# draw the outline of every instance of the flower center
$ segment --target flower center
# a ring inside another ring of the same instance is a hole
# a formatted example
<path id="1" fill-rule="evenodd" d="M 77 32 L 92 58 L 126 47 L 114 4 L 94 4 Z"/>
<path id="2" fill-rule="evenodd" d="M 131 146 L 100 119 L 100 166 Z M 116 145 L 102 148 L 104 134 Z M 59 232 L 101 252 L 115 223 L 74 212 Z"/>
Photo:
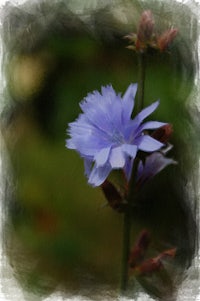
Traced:
<path id="1" fill-rule="evenodd" d="M 121 144 L 125 142 L 124 140 L 124 136 L 117 130 L 114 130 L 111 136 L 110 135 L 111 141 L 112 142 L 117 144 Z"/>

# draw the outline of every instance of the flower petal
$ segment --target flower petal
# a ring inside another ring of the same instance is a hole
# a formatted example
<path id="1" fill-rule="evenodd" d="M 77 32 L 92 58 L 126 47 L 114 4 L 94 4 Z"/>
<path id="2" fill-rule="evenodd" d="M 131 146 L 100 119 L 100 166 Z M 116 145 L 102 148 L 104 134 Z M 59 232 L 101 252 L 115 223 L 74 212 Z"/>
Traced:
<path id="1" fill-rule="evenodd" d="M 66 146 L 71 149 L 76 149 L 81 155 L 82 156 L 93 156 L 97 153 L 103 148 L 110 146 L 111 142 L 107 139 L 107 134 L 103 132 L 102 131 L 91 124 L 89 122 L 85 117 L 85 115 L 81 114 L 80 114 L 78 119 L 74 122 L 69 124 L 70 128 L 69 127 L 68 133 L 70 134 L 71 138 L 66 141 Z"/>
<path id="2" fill-rule="evenodd" d="M 125 156 L 122 150 L 122 147 L 120 146 L 118 147 L 116 147 L 111 150 L 111 152 L 109 160 L 110 163 L 112 168 L 115 169 L 119 168 L 123 168 L 125 164 Z"/>
<path id="3" fill-rule="evenodd" d="M 73 138 L 69 138 L 71 139 L 67 139 L 66 142 L 66 147 L 70 149 L 76 149 L 76 147 L 73 141 Z"/>
<path id="4" fill-rule="evenodd" d="M 174 160 L 170 158 L 168 158 L 161 154 L 161 153 L 156 152 L 147 157 L 145 164 L 145 168 L 146 168 L 151 171 L 151 176 L 154 176 L 162 170 L 167 166 L 171 164 L 176 164 L 178 163 Z"/>
<path id="5" fill-rule="evenodd" d="M 177 164 L 177 162 L 170 158 L 167 158 L 162 154 L 158 152 L 154 152 L 146 158 L 144 166 L 140 161 L 138 168 L 137 179 L 137 181 L 141 184 L 150 179 L 160 172 L 161 171 L 167 166 L 171 164 Z"/>
<path id="6" fill-rule="evenodd" d="M 160 141 L 158 141 L 147 135 L 144 135 L 137 139 L 137 140 L 136 144 L 138 145 L 138 149 L 139 149 L 146 152 L 152 152 L 158 150 L 162 147 L 164 146 L 164 144 L 159 142 Z"/>
<path id="7" fill-rule="evenodd" d="M 110 101 L 112 104 L 112 100 L 116 97 L 116 93 L 112 86 L 113 85 L 106 85 L 108 86 L 103 86 L 101 87 L 101 91 L 103 98 L 107 98 L 108 103 Z"/>
<path id="8" fill-rule="evenodd" d="M 125 122 L 130 119 L 134 106 L 134 100 L 137 90 L 137 84 L 130 84 L 125 93 L 122 100 L 123 109 L 122 116 L 123 121 Z"/>
<path id="9" fill-rule="evenodd" d="M 91 172 L 92 164 L 92 160 L 86 159 L 84 159 L 84 165 L 85 171 L 85 175 L 89 178 Z"/>
<path id="10" fill-rule="evenodd" d="M 80 104 L 80 106 L 84 113 L 90 124 L 107 134 L 112 133 L 113 127 L 116 127 L 117 129 L 121 128 L 122 101 L 120 96 L 116 94 L 116 93 L 111 85 L 102 88 L 102 95 L 96 91 L 92 94 L 88 94 L 84 101 Z M 113 114 L 113 107 L 115 111 L 115 114 Z"/>
<path id="11" fill-rule="evenodd" d="M 134 159 L 136 155 L 138 147 L 135 145 L 127 144 L 123 144 L 125 145 L 121 145 L 123 146 L 121 147 L 124 152 L 129 156 Z"/>
<path id="12" fill-rule="evenodd" d="M 96 167 L 96 165 L 94 165 L 94 166 L 91 173 L 90 172 L 90 176 L 88 180 L 88 183 L 93 186 L 99 186 L 105 181 L 109 174 L 112 169 L 110 165 L 111 164 L 106 164 L 102 167 Z"/>
<path id="13" fill-rule="evenodd" d="M 97 168 L 104 165 L 107 161 L 109 156 L 111 147 L 106 147 L 108 148 L 104 148 L 99 151 L 95 156 L 94 159 L 96 162 L 96 166 Z"/>
<path id="14" fill-rule="evenodd" d="M 137 153 L 138 147 L 136 145 L 124 144 L 122 147 L 123 151 L 129 156 L 126 158 L 125 167 L 124 165 L 124 170 L 127 180 L 129 181 L 131 177 L 133 163 Z"/>
<path id="15" fill-rule="evenodd" d="M 153 112 L 155 111 L 159 104 L 159 101 L 157 101 L 155 102 L 149 106 L 143 109 L 134 119 L 134 121 L 140 123 L 148 116 Z"/>
<path id="16" fill-rule="evenodd" d="M 140 127 L 140 131 L 142 131 L 146 129 L 156 129 L 161 127 L 167 124 L 167 123 L 160 122 L 156 121 L 150 121 L 148 122 L 147 122 L 141 125 Z"/>
<path id="17" fill-rule="evenodd" d="M 131 177 L 132 170 L 134 159 L 129 157 L 130 158 L 127 158 L 124 168 L 124 170 L 127 180 L 129 181 Z"/>

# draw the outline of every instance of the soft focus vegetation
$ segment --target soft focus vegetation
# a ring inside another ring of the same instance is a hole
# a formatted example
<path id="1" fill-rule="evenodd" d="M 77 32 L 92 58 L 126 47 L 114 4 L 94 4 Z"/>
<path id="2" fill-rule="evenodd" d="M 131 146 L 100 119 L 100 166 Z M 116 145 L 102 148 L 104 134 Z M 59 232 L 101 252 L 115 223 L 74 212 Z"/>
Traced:
<path id="1" fill-rule="evenodd" d="M 8 184 L 7 195 L 5 202 L 9 215 L 8 235 L 6 239 L 7 251 L 16 276 L 26 288 L 43 294 L 50 293 L 58 284 L 63 290 L 90 295 L 103 289 L 115 290 L 118 284 L 121 261 L 121 236 L 122 216 L 114 211 L 107 205 L 100 188 L 90 188 L 84 175 L 83 162 L 76 153 L 65 148 L 65 144 L 67 124 L 75 119 L 80 112 L 79 103 L 90 91 L 100 90 L 101 86 L 111 83 L 116 90 L 123 93 L 131 82 L 137 82 L 137 59 L 135 54 L 125 48 L 127 42 L 121 38 L 133 25 L 121 26 L 121 22 L 112 23 L 108 11 L 93 12 L 93 24 L 86 24 L 70 12 L 63 10 L 58 6 L 56 21 L 48 23 L 47 30 L 37 31 L 37 12 L 30 21 L 22 9 L 21 28 L 25 21 L 30 25 L 30 31 L 23 32 L 24 41 L 16 47 L 8 43 L 9 59 L 7 66 L 8 101 L 2 114 L 2 130 L 11 164 L 7 180 Z M 178 161 L 180 165 L 167 168 L 147 186 L 143 193 L 141 201 L 136 207 L 133 213 L 133 242 L 141 229 L 146 228 L 152 233 L 152 242 L 149 254 L 153 256 L 169 247 L 177 247 L 177 259 L 169 264 L 169 272 L 172 277 L 190 263 L 194 249 L 194 222 L 190 209 L 190 192 L 184 187 L 191 185 L 191 172 L 196 164 L 195 145 L 194 141 L 195 131 L 186 108 L 186 103 L 193 85 L 194 67 L 192 61 L 186 65 L 180 49 L 187 41 L 182 40 L 181 32 L 169 52 L 161 54 L 154 52 L 148 54 L 145 99 L 145 106 L 160 98 L 160 105 L 152 119 L 163 120 L 173 124 L 174 131 L 172 141 L 174 148 L 170 155 Z M 172 290 L 171 282 L 161 283 L 156 279 L 156 290 L 149 279 L 138 279 L 146 289 L 158 295 Z M 103 25 L 110 24 L 107 28 L 101 28 L 101 19 Z M 20 15 L 14 8 L 11 13 Z M 31 45 L 31 36 L 34 41 Z M 53 13 L 49 4 L 49 10 Z"/>

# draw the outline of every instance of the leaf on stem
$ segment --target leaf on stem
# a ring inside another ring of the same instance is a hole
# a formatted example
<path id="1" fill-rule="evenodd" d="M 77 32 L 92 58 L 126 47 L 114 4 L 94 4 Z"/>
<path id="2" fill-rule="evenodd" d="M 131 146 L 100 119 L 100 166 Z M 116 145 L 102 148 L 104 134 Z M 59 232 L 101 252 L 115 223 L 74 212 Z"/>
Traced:
<path id="1" fill-rule="evenodd" d="M 124 212 L 127 206 L 127 205 L 124 201 L 121 195 L 116 188 L 110 181 L 106 180 L 101 185 L 101 186 L 103 193 L 107 200 L 110 207 L 116 211 L 120 213 Z"/>

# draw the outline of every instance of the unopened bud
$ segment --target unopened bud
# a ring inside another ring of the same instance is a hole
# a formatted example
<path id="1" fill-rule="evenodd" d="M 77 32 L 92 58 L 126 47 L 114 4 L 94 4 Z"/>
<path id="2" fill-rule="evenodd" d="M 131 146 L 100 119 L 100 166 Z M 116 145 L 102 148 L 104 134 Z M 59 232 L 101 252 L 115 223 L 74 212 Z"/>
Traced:
<path id="1" fill-rule="evenodd" d="M 158 47 L 160 50 L 161 51 L 165 51 L 173 41 L 176 36 L 178 32 L 178 30 L 174 28 L 172 28 L 165 31 L 165 32 L 158 37 L 157 42 Z"/>
<path id="2" fill-rule="evenodd" d="M 135 273 L 141 276 L 147 275 L 151 275 L 152 273 L 160 270 L 163 266 L 163 265 L 160 259 L 158 258 L 150 258 L 142 263 L 141 265 L 134 269 Z"/>
<path id="3" fill-rule="evenodd" d="M 140 234 L 137 241 L 132 249 L 130 253 L 129 260 L 129 265 L 132 269 L 133 268 L 137 265 L 143 260 L 145 252 L 148 247 L 150 242 L 150 238 L 149 233 L 147 230 L 143 230 Z"/>
<path id="4" fill-rule="evenodd" d="M 133 269 L 136 274 L 142 276 L 146 275 L 146 276 L 150 275 L 155 272 L 159 271 L 160 269 L 164 267 L 162 261 L 164 259 L 167 257 L 171 257 L 172 258 L 175 256 L 176 252 L 176 248 L 171 249 L 167 250 L 166 250 L 161 253 L 156 257 L 148 259 L 142 262 L 142 264 L 138 266 Z"/>
<path id="5" fill-rule="evenodd" d="M 139 25 L 137 35 L 138 40 L 141 42 L 146 44 L 151 38 L 153 33 L 154 25 L 155 24 L 153 16 L 151 11 L 149 10 L 147 10 L 143 12 L 141 16 Z"/>
<path id="6" fill-rule="evenodd" d="M 152 135 L 151 136 L 155 139 L 159 141 L 159 142 L 166 143 L 168 142 L 171 135 L 173 131 L 172 125 L 171 124 L 167 124 L 163 126 L 154 131 Z"/>

